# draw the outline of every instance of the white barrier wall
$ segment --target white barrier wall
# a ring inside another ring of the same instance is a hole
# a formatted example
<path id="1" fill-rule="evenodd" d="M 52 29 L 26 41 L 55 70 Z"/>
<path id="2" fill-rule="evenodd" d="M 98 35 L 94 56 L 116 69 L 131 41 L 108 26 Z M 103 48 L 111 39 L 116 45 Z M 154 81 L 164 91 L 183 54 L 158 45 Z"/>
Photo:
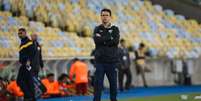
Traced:
<path id="1" fill-rule="evenodd" d="M 151 70 L 151 72 L 150 73 L 146 73 L 146 77 L 148 85 L 151 86 L 174 85 L 175 85 L 176 73 L 171 72 L 173 71 L 177 71 L 178 73 L 181 66 L 182 68 L 181 60 L 177 60 L 159 59 L 151 59 L 147 61 L 147 64 Z M 51 72 L 55 74 L 56 75 L 55 79 L 62 73 L 68 73 L 69 65 L 69 60 L 67 59 L 58 59 L 60 60 L 54 59 L 44 60 L 45 67 L 48 69 L 44 72 L 43 73 L 45 74 L 49 72 Z M 187 60 L 184 60 L 187 62 L 189 74 L 191 74 L 192 80 L 192 84 L 201 84 L 201 63 L 201 59 L 191 59 Z M 0 60 L 0 64 L 4 66 L 3 69 L 1 66 L 0 71 L 0 75 L 9 79 L 13 76 L 16 76 L 19 68 L 19 62 L 18 64 L 17 60 Z M 136 70 L 135 67 L 134 62 L 133 60 L 131 68 L 132 74 L 132 85 L 138 86 L 142 86 L 142 83 L 141 76 L 136 74 Z M 89 62 L 89 58 L 86 58 L 86 61 L 89 65 L 90 70 L 94 69 L 93 68 L 91 64 Z M 106 77 L 105 80 L 105 86 L 108 86 L 108 81 Z"/>

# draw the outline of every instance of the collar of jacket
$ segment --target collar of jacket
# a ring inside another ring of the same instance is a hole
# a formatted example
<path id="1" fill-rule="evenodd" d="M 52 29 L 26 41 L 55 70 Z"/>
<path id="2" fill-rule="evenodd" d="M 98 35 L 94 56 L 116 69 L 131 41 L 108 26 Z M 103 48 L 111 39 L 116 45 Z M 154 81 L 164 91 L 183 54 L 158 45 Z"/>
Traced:
<path id="1" fill-rule="evenodd" d="M 110 28 L 114 25 L 110 23 L 109 26 L 105 27 L 102 23 L 101 26 L 103 26 L 105 28 Z"/>
<path id="2" fill-rule="evenodd" d="M 27 42 L 29 39 L 28 37 L 24 37 L 26 38 L 21 38 L 21 40 L 22 44 Z"/>

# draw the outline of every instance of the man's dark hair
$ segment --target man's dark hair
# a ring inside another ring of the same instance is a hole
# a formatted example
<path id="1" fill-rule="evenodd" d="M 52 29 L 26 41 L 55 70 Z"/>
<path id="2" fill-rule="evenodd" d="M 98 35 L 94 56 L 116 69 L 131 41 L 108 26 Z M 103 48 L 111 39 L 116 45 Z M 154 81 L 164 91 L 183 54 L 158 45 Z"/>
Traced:
<path id="1" fill-rule="evenodd" d="M 112 13 L 110 9 L 106 8 L 105 8 L 101 10 L 101 15 L 103 11 L 104 12 L 108 12 L 110 15 L 111 17 L 112 15 Z"/>
<path id="2" fill-rule="evenodd" d="M 47 77 L 55 76 L 54 75 L 53 73 L 49 73 L 48 75 L 47 73 Z"/>
<path id="3" fill-rule="evenodd" d="M 146 47 L 145 46 L 145 44 L 144 43 L 140 43 L 139 47 L 142 48 Z"/>
<path id="4" fill-rule="evenodd" d="M 62 81 L 64 78 L 68 78 L 68 75 L 63 73 L 63 74 L 60 75 L 58 79 L 58 81 Z"/>
<path id="5" fill-rule="evenodd" d="M 19 28 L 18 32 L 19 31 L 27 32 L 26 31 L 26 29 L 24 28 Z"/>
<path id="6" fill-rule="evenodd" d="M 76 57 L 72 59 L 72 61 L 73 63 L 79 60 L 80 59 Z"/>
<path id="7" fill-rule="evenodd" d="M 120 43 L 124 43 L 125 41 L 126 40 L 122 39 L 121 38 Z"/>

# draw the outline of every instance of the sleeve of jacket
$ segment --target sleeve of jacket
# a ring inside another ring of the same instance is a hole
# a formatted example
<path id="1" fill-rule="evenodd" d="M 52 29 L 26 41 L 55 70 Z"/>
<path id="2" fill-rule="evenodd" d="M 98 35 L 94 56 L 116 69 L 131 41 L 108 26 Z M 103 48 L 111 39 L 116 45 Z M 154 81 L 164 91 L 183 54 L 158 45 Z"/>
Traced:
<path id="1" fill-rule="evenodd" d="M 122 59 L 123 53 L 121 48 L 118 48 L 118 57 L 121 64 L 123 60 Z"/>
<path id="2" fill-rule="evenodd" d="M 25 52 L 20 52 L 19 58 L 19 62 L 23 65 L 27 63 L 28 57 L 28 56 L 23 53 Z"/>
<path id="3" fill-rule="evenodd" d="M 27 64 L 27 61 L 31 61 L 34 55 L 34 49 L 33 42 L 31 41 L 26 41 L 28 42 L 20 47 L 20 51 L 23 51 L 21 52 L 20 53 L 20 57 L 19 58 L 21 59 L 19 60 L 21 64 Z"/>
<path id="4" fill-rule="evenodd" d="M 95 62 L 94 58 L 92 59 L 90 59 L 90 63 L 94 65 L 95 63 Z M 95 54 L 95 50 L 92 50 L 91 54 L 89 55 L 92 56 L 94 57 Z"/>
<path id="5" fill-rule="evenodd" d="M 139 58 L 137 50 L 134 51 L 135 59 L 135 60 Z"/>
<path id="6" fill-rule="evenodd" d="M 32 60 L 35 54 L 35 49 L 34 51 L 35 48 L 33 47 L 35 47 L 33 43 L 32 44 L 32 46 L 31 44 L 28 48 L 27 46 L 28 59 L 29 61 Z M 33 41 L 29 41 L 31 42 Z"/>
<path id="7" fill-rule="evenodd" d="M 98 25 L 97 27 L 95 27 L 93 34 L 93 38 L 96 45 L 105 45 L 107 41 L 111 40 L 110 39 L 110 37 L 104 36 L 98 36 L 96 35 L 101 33 L 98 33 L 99 29 Z"/>
<path id="8" fill-rule="evenodd" d="M 39 56 L 40 60 L 40 67 L 43 68 L 44 66 L 42 55 L 42 47 L 40 45 L 40 58 Z"/>
<path id="9" fill-rule="evenodd" d="M 112 35 L 109 39 L 108 41 L 107 39 L 106 45 L 109 46 L 118 46 L 119 42 L 119 40 L 120 36 L 118 27 L 115 27 L 114 25 L 114 29 Z"/>
<path id="10" fill-rule="evenodd" d="M 129 67 L 131 65 L 131 61 L 129 53 L 129 51 L 127 51 L 128 63 Z"/>

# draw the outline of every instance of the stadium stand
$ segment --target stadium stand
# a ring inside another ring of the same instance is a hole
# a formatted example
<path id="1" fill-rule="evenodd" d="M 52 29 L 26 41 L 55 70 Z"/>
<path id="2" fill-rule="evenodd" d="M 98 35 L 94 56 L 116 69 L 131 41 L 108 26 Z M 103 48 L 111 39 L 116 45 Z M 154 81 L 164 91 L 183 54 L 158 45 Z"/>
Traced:
<path id="1" fill-rule="evenodd" d="M 152 5 L 150 1 L 136 0 L 118 0 L 118 2 L 114 0 L 92 0 L 94 1 L 86 0 L 17 0 L 1 0 L 1 7 L 3 11 L 0 12 L 0 37 L 0 48 L 2 51 L 0 54 L 0 58 L 17 57 L 18 55 L 17 53 L 19 41 L 17 37 L 17 29 L 21 26 L 25 26 L 28 30 L 30 34 L 35 32 L 39 34 L 43 48 L 43 53 L 45 57 L 52 57 L 75 56 L 89 56 L 91 51 L 94 47 L 93 41 L 90 37 L 93 31 L 92 30 L 99 21 L 99 15 L 100 9 L 105 8 L 103 7 L 111 8 L 113 12 L 113 17 L 114 23 L 120 27 L 121 37 L 126 39 L 127 45 L 131 47 L 137 48 L 139 43 L 143 42 L 149 47 L 151 52 L 153 56 L 160 57 L 166 56 L 170 58 L 198 58 L 201 54 L 201 25 L 197 23 L 197 21 L 192 19 L 188 20 L 182 15 L 176 15 L 173 11 L 169 9 L 165 10 L 159 5 Z M 88 36 L 86 37 L 79 37 L 82 36 Z"/>
<path id="2" fill-rule="evenodd" d="M 16 17 L 12 17 L 12 14 L 9 12 L 0 12 L 0 16 L 1 22 L 0 20 L 1 25 L 0 38 L 0 46 L 1 52 L 0 57 L 2 58 L 17 57 L 18 55 L 17 50 L 18 52 L 18 47 L 15 46 L 19 46 L 19 40 L 17 37 L 17 31 L 20 26 L 24 26 L 28 29 L 29 33 L 38 33 L 42 42 L 43 46 L 43 50 L 44 54 L 42 54 L 46 57 L 51 56 L 57 57 L 62 56 L 74 56 L 78 55 L 79 56 L 83 56 L 89 54 L 92 47 L 87 47 L 92 43 L 92 39 L 85 37 L 87 38 L 80 38 L 73 32 L 64 32 L 57 28 L 46 27 L 45 28 L 43 23 L 39 22 L 28 21 L 28 18 L 24 16 Z"/>

